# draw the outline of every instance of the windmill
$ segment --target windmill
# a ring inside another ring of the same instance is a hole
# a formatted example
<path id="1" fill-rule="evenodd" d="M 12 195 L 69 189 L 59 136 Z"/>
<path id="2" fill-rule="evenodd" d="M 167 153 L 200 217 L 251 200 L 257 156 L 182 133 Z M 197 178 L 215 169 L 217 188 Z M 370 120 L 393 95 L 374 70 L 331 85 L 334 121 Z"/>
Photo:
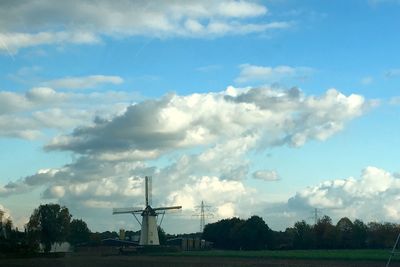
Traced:
<path id="1" fill-rule="evenodd" d="M 139 244 L 142 245 L 159 245 L 159 241 L 157 225 L 157 216 L 162 215 L 161 223 L 166 211 L 169 210 L 174 210 L 181 209 L 183 206 L 160 207 L 156 208 L 151 207 L 151 198 L 152 194 L 151 185 L 151 179 L 146 176 L 145 179 L 145 208 L 113 208 L 113 214 L 132 214 L 141 226 L 141 232 Z M 142 216 L 142 222 L 139 221 L 136 215 L 139 214 Z"/>

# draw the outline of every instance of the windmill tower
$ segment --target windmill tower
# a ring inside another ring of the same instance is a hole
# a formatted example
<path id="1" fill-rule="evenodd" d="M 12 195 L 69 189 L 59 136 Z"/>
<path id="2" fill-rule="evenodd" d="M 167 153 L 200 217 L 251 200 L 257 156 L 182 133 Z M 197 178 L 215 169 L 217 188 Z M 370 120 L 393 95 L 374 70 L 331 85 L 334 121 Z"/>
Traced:
<path id="1" fill-rule="evenodd" d="M 113 208 L 113 214 L 132 214 L 141 226 L 140 245 L 159 245 L 159 241 L 157 225 L 157 216 L 161 214 L 163 217 L 167 210 L 172 210 L 181 209 L 181 206 L 161 207 L 156 208 L 152 208 L 150 202 L 152 194 L 151 189 L 151 180 L 146 175 L 145 180 L 145 208 Z M 140 222 L 135 215 L 140 214 L 142 217 L 142 222 Z"/>

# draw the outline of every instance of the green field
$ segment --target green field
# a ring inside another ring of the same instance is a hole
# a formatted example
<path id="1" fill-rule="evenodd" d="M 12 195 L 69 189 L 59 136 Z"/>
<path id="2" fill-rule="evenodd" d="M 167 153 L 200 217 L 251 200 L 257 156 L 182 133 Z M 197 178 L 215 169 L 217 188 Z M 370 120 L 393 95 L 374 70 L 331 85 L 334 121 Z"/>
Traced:
<path id="1" fill-rule="evenodd" d="M 390 250 L 299 250 L 273 251 L 269 250 L 259 251 L 239 251 L 217 250 L 211 250 L 207 251 L 191 251 L 176 253 L 163 253 L 163 255 L 185 256 L 224 257 L 251 258 L 260 258 L 283 259 L 331 260 L 338 260 L 371 261 L 386 261 L 390 254 Z M 400 261 L 400 255 L 392 258 L 393 261 Z"/>

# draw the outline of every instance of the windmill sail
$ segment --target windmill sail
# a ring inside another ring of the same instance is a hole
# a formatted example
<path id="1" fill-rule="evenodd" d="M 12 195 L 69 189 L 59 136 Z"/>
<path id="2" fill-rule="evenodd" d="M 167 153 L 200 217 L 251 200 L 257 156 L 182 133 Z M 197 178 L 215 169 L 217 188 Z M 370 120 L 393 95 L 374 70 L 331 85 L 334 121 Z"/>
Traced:
<path id="1" fill-rule="evenodd" d="M 150 175 L 148 178 L 147 176 L 148 190 L 148 205 L 150 205 L 151 207 L 152 203 L 152 194 L 153 196 L 152 192 L 153 194 L 152 189 L 152 178 Z"/>
<path id="2" fill-rule="evenodd" d="M 181 206 L 173 206 L 169 207 L 161 207 L 152 209 L 155 211 L 164 210 L 171 210 L 180 209 L 183 207 Z"/>
<path id="3" fill-rule="evenodd" d="M 145 180 L 145 205 L 146 207 L 149 206 L 149 199 L 148 195 L 149 197 L 148 182 L 148 178 L 146 175 Z"/>
<path id="4" fill-rule="evenodd" d="M 143 209 L 141 208 L 113 208 L 113 214 L 117 214 L 132 213 L 139 213 L 143 212 Z"/>

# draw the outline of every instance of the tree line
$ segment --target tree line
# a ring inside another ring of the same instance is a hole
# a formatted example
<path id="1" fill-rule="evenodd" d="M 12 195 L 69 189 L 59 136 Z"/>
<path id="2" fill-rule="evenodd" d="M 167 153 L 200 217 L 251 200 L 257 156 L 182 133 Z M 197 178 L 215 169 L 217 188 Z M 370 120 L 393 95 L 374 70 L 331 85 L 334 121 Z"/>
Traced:
<path id="1" fill-rule="evenodd" d="M 330 216 L 324 216 L 318 220 L 316 224 L 312 225 L 303 220 L 295 223 L 293 227 L 289 227 L 284 231 L 272 231 L 260 216 L 253 216 L 246 220 L 238 218 L 224 219 L 217 222 L 206 225 L 203 234 L 203 238 L 214 243 L 214 247 L 220 249 L 250 250 L 271 249 L 364 249 L 368 248 L 373 249 L 392 248 L 396 238 L 400 231 L 400 225 L 386 222 L 384 223 L 371 222 L 367 224 L 358 219 L 352 221 L 346 217 L 342 218 L 334 225 Z"/>
<path id="2" fill-rule="evenodd" d="M 284 231 L 273 231 L 261 217 L 255 215 L 245 220 L 238 218 L 224 219 L 214 223 L 207 224 L 202 235 L 203 239 L 214 243 L 214 247 L 218 249 L 249 250 L 272 249 L 362 249 L 367 248 L 374 249 L 391 248 L 400 232 L 400 225 L 386 222 L 382 223 L 372 222 L 366 224 L 358 219 L 352 221 L 346 217 L 342 218 L 334 225 L 330 216 L 323 216 L 313 226 L 305 221 L 299 221 Z M 3 218 L 5 213 L 0 210 L 0 252 L 23 253 L 30 252 L 34 253 L 40 251 L 49 252 L 53 244 L 68 241 L 72 246 L 83 245 L 95 246 L 101 244 L 102 240 L 109 238 L 118 238 L 119 235 L 115 232 L 106 231 L 101 233 L 91 232 L 86 223 L 81 219 L 73 219 L 68 209 L 57 204 L 43 204 L 34 210 L 23 232 L 14 227 L 10 218 Z M 168 238 L 175 237 L 167 234 L 159 227 L 160 241 L 163 245 Z M 138 231 L 125 231 L 125 237 L 130 240 L 139 235 Z"/>
<path id="3" fill-rule="evenodd" d="M 89 241 L 91 233 L 86 223 L 80 219 L 73 219 L 68 209 L 57 204 L 44 204 L 35 209 L 30 217 L 29 221 L 26 225 L 24 232 L 20 232 L 17 227 L 14 229 L 10 218 L 4 221 L 2 217 L 4 214 L 1 210 L 0 225 L 0 251 L 7 253 L 25 253 L 29 252 L 33 253 L 41 250 L 41 245 L 44 252 L 50 252 L 52 245 L 56 243 L 68 242 L 73 245 L 75 245 Z"/>
<path id="4" fill-rule="evenodd" d="M 11 218 L 4 218 L 4 212 L 0 210 L 0 254 L 5 253 L 23 254 L 36 253 L 42 250 L 46 253 L 50 252 L 53 244 L 67 242 L 74 246 L 84 245 L 85 246 L 97 246 L 102 244 L 102 240 L 107 239 L 116 239 L 120 236 L 116 231 L 93 232 L 89 229 L 85 221 L 81 219 L 73 219 L 67 207 L 61 206 L 57 204 L 43 204 L 34 210 L 23 232 L 19 231 L 18 228 L 14 228 Z M 140 235 L 140 231 L 125 231 L 125 238 L 129 240 L 133 240 L 135 236 Z M 166 243 L 167 236 L 163 229 L 159 227 L 158 231 L 161 245 Z"/>

